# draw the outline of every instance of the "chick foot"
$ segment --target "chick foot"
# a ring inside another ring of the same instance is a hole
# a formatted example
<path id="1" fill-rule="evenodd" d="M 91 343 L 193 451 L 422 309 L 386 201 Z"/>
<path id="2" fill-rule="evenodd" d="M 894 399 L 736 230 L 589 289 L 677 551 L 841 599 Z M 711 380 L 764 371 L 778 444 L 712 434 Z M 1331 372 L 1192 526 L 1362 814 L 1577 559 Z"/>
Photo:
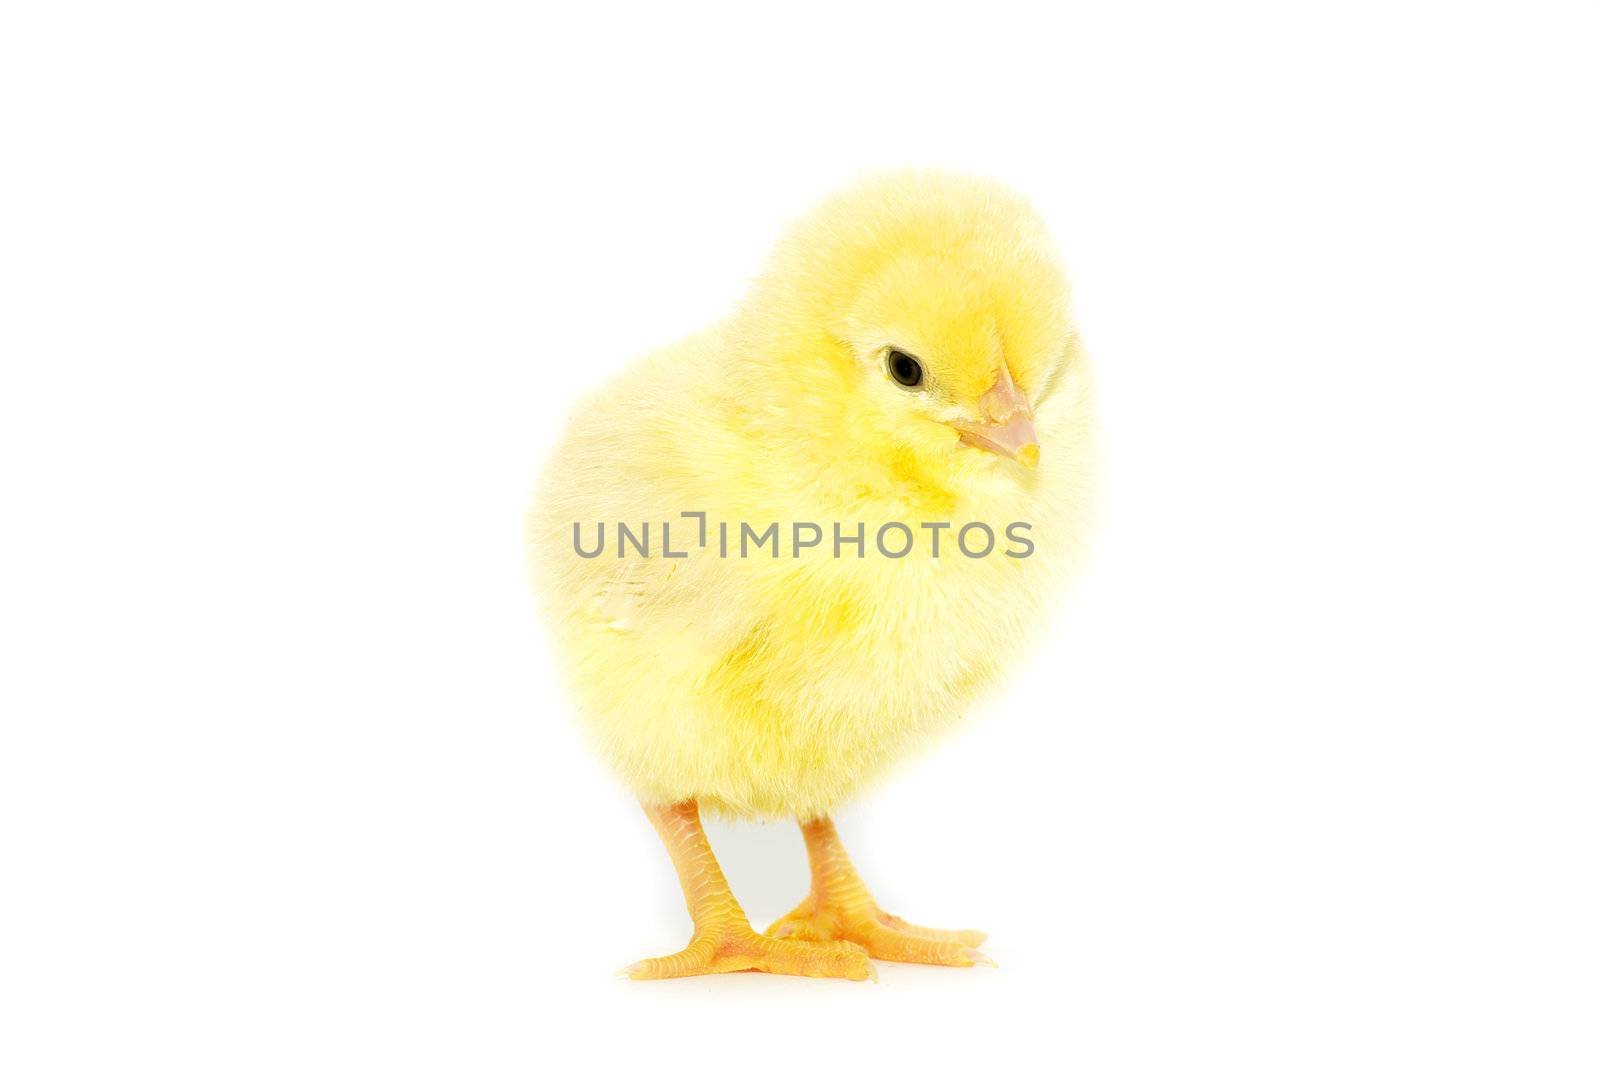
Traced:
<path id="1" fill-rule="evenodd" d="M 769 937 L 804 942 L 847 943 L 860 947 L 872 959 L 950 966 L 994 965 L 993 960 L 977 949 L 986 936 L 979 930 L 943 930 L 912 925 L 871 905 L 861 910 L 845 910 L 833 905 L 819 904 L 810 896 L 797 907 L 766 930 Z"/>
<path id="2" fill-rule="evenodd" d="M 697 804 L 692 799 L 672 806 L 645 808 L 674 862 L 696 930 L 688 946 L 674 955 L 642 960 L 624 970 L 629 979 L 646 980 L 743 971 L 860 980 L 875 978 L 875 971 L 861 947 L 841 942 L 790 941 L 756 934 L 728 886 L 700 823 Z"/>
<path id="3" fill-rule="evenodd" d="M 647 980 L 744 971 L 756 971 L 777 974 L 862 980 L 877 977 L 865 951 L 855 945 L 841 942 L 819 943 L 778 939 L 757 934 L 747 925 L 723 934 L 698 934 L 683 951 L 670 956 L 648 959 L 630 965 L 626 970 L 628 978 Z"/>
<path id="4" fill-rule="evenodd" d="M 873 959 L 952 966 L 995 965 L 989 957 L 977 950 L 987 935 L 977 930 L 946 930 L 913 925 L 879 908 L 852 865 L 829 818 L 802 824 L 813 876 L 812 893 L 799 905 L 766 930 L 768 937 L 820 943 L 848 942 L 861 947 Z"/>

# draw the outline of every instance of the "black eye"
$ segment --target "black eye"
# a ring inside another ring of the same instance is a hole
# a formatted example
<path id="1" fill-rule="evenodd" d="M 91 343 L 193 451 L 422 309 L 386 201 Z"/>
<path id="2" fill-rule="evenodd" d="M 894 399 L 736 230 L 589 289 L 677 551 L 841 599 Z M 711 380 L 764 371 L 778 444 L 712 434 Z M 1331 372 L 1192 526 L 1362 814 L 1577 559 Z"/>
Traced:
<path id="1" fill-rule="evenodd" d="M 890 376 L 894 381 L 904 387 L 910 388 L 919 386 L 923 379 L 923 368 L 918 360 L 905 352 L 895 349 L 889 349 L 887 356 L 887 369 Z"/>

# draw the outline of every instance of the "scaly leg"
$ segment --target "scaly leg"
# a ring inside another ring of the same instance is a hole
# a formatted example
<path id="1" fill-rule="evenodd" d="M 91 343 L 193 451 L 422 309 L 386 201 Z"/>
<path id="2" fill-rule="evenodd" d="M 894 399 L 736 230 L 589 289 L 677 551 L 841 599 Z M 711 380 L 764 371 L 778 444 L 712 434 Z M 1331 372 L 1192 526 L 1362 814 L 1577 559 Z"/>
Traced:
<path id="1" fill-rule="evenodd" d="M 751 970 L 782 974 L 863 980 L 876 975 L 863 950 L 837 941 L 825 944 L 783 940 L 755 933 L 727 883 L 701 825 L 696 802 L 691 800 L 670 806 L 644 808 L 664 842 L 676 868 L 694 926 L 694 935 L 685 950 L 669 956 L 643 960 L 629 966 L 626 973 L 633 979 L 656 979 Z"/>
<path id="2" fill-rule="evenodd" d="M 855 870 L 829 817 L 801 824 L 813 875 L 811 894 L 796 908 L 766 930 L 769 937 L 825 942 L 847 941 L 860 946 L 875 959 L 954 966 L 994 965 L 991 959 L 977 950 L 986 935 L 976 930 L 942 930 L 912 925 L 879 909 Z"/>

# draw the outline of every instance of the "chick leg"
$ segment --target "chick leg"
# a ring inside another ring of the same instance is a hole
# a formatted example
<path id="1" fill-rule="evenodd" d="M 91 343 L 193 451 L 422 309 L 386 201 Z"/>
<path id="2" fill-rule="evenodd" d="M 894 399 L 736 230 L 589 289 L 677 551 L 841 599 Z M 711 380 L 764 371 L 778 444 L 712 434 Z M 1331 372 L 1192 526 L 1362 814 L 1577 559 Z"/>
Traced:
<path id="1" fill-rule="evenodd" d="M 860 946 L 875 959 L 954 966 L 993 965 L 993 961 L 977 950 L 986 934 L 975 930 L 943 930 L 912 925 L 878 907 L 853 866 L 830 819 L 825 817 L 801 824 L 812 871 L 812 892 L 800 905 L 765 931 L 772 937 L 827 942 L 843 940 Z"/>
<path id="2" fill-rule="evenodd" d="M 727 883 L 701 825 L 695 800 L 664 807 L 646 807 L 646 812 L 661 837 L 676 868 L 694 926 L 694 935 L 685 949 L 673 955 L 639 961 L 629 966 L 626 973 L 633 979 L 656 979 L 751 970 L 782 974 L 864 980 L 876 974 L 862 950 L 845 943 L 821 944 L 777 939 L 755 933 Z"/>

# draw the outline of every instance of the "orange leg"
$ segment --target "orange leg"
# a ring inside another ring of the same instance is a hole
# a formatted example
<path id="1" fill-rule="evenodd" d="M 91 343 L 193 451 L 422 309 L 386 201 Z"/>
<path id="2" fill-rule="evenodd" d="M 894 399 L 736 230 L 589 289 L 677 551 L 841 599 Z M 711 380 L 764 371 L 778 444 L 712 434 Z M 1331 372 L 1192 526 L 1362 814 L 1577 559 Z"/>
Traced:
<path id="1" fill-rule="evenodd" d="M 841 942 L 818 943 L 784 940 L 756 934 L 732 893 L 715 858 L 700 821 L 697 804 L 692 800 L 665 807 L 646 807 L 646 812 L 665 844 L 679 876 L 695 929 L 687 948 L 671 956 L 643 960 L 629 966 L 626 973 L 633 979 L 657 979 L 751 970 L 782 974 L 862 980 L 876 975 L 863 950 Z"/>
<path id="2" fill-rule="evenodd" d="M 811 893 L 799 906 L 768 928 L 767 936 L 821 942 L 847 941 L 859 946 L 875 959 L 954 966 L 994 965 L 992 960 L 977 949 L 986 936 L 977 930 L 941 930 L 913 925 L 880 909 L 855 870 L 829 817 L 801 824 L 813 875 Z"/>

